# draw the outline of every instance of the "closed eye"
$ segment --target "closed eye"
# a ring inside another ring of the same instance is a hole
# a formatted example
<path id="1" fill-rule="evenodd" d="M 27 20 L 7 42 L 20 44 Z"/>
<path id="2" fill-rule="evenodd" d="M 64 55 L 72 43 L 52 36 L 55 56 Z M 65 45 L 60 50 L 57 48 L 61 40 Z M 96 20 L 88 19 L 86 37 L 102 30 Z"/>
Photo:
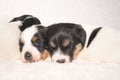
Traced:
<path id="1" fill-rule="evenodd" d="M 63 46 L 65 50 L 66 49 L 71 49 L 72 47 L 72 43 L 70 43 L 66 46 Z"/>
<path id="2" fill-rule="evenodd" d="M 32 44 L 37 47 L 43 47 L 44 43 L 44 40 L 40 39 L 36 37 L 35 38 L 31 40 Z"/>

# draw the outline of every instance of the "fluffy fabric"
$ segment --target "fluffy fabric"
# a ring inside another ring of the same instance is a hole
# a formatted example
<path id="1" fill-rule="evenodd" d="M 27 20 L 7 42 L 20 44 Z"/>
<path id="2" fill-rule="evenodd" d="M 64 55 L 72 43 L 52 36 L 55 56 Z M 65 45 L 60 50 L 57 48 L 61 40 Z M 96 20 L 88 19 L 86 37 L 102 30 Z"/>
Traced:
<path id="1" fill-rule="evenodd" d="M 19 30 L 16 24 L 7 24 L 3 25 L 0 25 L 0 80 L 120 80 L 120 64 L 109 63 L 89 63 L 79 62 L 73 61 L 75 62 L 63 64 L 51 63 L 49 59 L 45 61 L 41 61 L 34 63 L 23 63 L 17 59 L 20 57 L 19 54 L 18 42 L 19 34 Z"/>
<path id="2" fill-rule="evenodd" d="M 4 24 L 0 24 L 0 62 L 6 60 L 4 61 L 9 61 L 14 60 L 19 58 L 19 53 L 20 55 L 19 50 L 18 41 L 20 32 L 18 28 L 18 24 L 16 23 L 8 23 Z"/>
<path id="3" fill-rule="evenodd" d="M 21 63 L 18 61 L 11 61 L 13 62 L 8 61 L 7 62 L 1 63 L 0 64 L 0 80 L 120 80 L 120 65 L 118 64 L 105 64 L 89 63 L 74 63 L 76 62 L 66 64 L 62 64 L 52 63 L 44 61 L 42 61 L 35 63 Z"/>

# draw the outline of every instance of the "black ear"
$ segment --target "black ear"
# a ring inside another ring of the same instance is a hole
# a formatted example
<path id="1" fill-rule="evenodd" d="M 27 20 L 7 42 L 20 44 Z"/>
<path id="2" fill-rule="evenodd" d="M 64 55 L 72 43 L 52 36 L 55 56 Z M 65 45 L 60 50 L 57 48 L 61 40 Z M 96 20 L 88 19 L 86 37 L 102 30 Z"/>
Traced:
<path id="1" fill-rule="evenodd" d="M 28 27 L 29 27 L 36 24 L 41 24 L 41 23 L 38 18 L 34 17 L 31 15 L 24 15 L 17 17 L 13 18 L 10 22 L 15 22 L 20 21 L 21 23 L 22 24 L 18 24 L 20 30 L 22 31 Z"/>
<path id="2" fill-rule="evenodd" d="M 48 49 L 48 40 L 47 33 L 48 27 L 46 27 L 41 25 L 36 27 L 38 27 L 38 34 L 40 34 L 44 40 L 44 48 Z"/>
<path id="3" fill-rule="evenodd" d="M 26 19 L 28 17 L 34 17 L 31 15 L 24 15 L 17 17 L 13 18 L 10 22 L 20 21 L 24 21 L 24 19 Z"/>
<path id="4" fill-rule="evenodd" d="M 41 22 L 39 21 L 40 20 L 35 17 L 31 18 L 29 18 L 24 20 L 21 26 L 19 27 L 21 31 L 22 31 L 28 27 L 33 26 L 31 25 L 41 24 Z"/>
<path id="5" fill-rule="evenodd" d="M 36 27 L 38 27 L 38 32 L 44 37 L 46 37 L 48 28 L 44 26 L 40 25 Z"/>
<path id="6" fill-rule="evenodd" d="M 80 43 L 84 46 L 86 39 L 86 33 L 82 26 L 81 25 L 77 25 L 77 23 L 72 31 L 75 38 L 76 37 L 75 39 L 80 42 L 82 42 Z"/>

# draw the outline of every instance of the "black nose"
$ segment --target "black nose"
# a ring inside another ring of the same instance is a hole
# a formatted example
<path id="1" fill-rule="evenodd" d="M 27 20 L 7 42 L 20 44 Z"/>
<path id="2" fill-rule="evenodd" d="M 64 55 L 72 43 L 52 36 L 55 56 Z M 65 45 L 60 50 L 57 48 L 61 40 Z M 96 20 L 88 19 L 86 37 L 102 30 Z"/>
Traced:
<path id="1" fill-rule="evenodd" d="M 26 52 L 24 56 L 26 60 L 31 60 L 32 56 L 30 52 Z"/>
<path id="2" fill-rule="evenodd" d="M 65 59 L 60 59 L 62 60 L 57 60 L 58 63 L 65 63 Z"/>

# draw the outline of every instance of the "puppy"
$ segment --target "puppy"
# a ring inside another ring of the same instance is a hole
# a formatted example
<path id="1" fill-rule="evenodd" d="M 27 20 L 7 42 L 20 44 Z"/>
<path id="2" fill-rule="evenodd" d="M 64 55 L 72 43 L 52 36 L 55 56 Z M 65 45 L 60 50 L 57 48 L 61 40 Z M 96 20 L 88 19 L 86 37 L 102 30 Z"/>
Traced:
<path id="1" fill-rule="evenodd" d="M 47 58 L 48 54 L 46 43 L 47 43 L 46 40 L 46 33 L 47 29 L 43 26 L 42 26 L 40 21 L 35 17 L 34 17 L 31 15 L 22 15 L 24 16 L 17 17 L 10 21 L 11 22 L 18 22 L 20 23 L 19 28 L 21 32 L 19 39 L 19 49 L 21 53 L 21 60 L 24 62 L 32 62 L 39 61 L 41 59 L 43 60 Z"/>
<path id="2" fill-rule="evenodd" d="M 59 24 L 54 24 L 49 26 L 48 29 L 47 33 L 48 37 L 48 40 L 50 55 L 53 62 L 64 63 L 70 62 L 74 60 L 75 61 L 79 62 L 83 61 L 92 62 L 99 62 L 116 63 L 120 63 L 120 31 L 114 29 L 109 27 L 99 27 L 95 26 L 81 25 L 70 23 L 57 23 Z"/>
<path id="3" fill-rule="evenodd" d="M 77 57 L 78 53 L 82 50 L 85 44 L 86 37 L 86 33 L 84 29 L 83 29 L 81 25 L 70 23 L 57 23 L 59 24 L 55 24 L 48 26 L 47 34 L 48 38 L 48 45 L 50 53 L 51 58 L 53 62 L 62 63 L 66 63 L 70 62 Z"/>

